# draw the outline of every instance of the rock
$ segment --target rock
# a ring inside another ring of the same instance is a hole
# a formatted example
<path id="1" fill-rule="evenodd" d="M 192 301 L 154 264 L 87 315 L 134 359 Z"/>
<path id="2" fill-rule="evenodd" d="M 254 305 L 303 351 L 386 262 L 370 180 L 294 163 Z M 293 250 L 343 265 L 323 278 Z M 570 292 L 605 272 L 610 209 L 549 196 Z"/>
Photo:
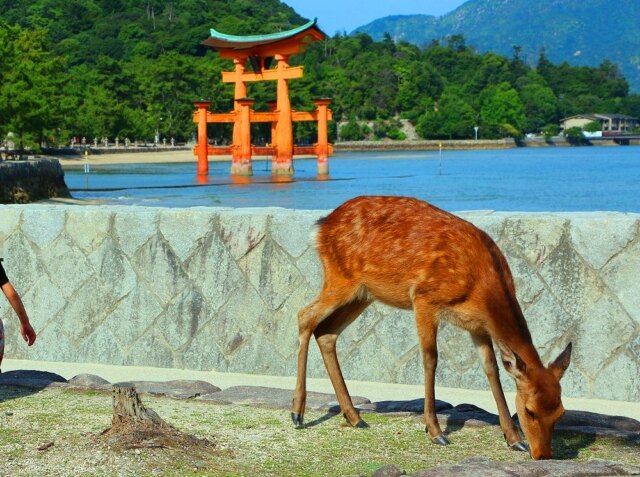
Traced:
<path id="1" fill-rule="evenodd" d="M 450 405 L 441 410 L 437 408 L 438 419 L 440 424 L 447 433 L 465 427 L 484 427 L 494 425 L 499 425 L 499 417 L 480 408 L 471 404 L 461 404 L 454 407 Z M 424 418 L 422 414 L 412 419 L 423 422 Z"/>
<path id="2" fill-rule="evenodd" d="M 622 416 L 613 416 L 584 411 L 576 411 L 568 410 L 559 420 L 556 428 L 560 429 L 565 428 L 585 427 L 586 426 L 596 428 L 635 433 L 640 433 L 640 421 L 630 418 Z"/>
<path id="3" fill-rule="evenodd" d="M 583 477 L 621 475 L 640 475 L 640 467 L 621 464 L 605 460 L 593 459 L 587 462 L 562 461 L 556 460 L 517 462 L 493 462 L 483 458 L 465 459 L 456 465 L 442 466 L 421 471 L 412 475 L 412 477 L 476 477 L 480 475 L 490 477 L 512 477 L 516 475 L 520 477 Z"/>
<path id="4" fill-rule="evenodd" d="M 99 376 L 91 374 L 80 374 L 75 376 L 68 381 L 68 389 L 78 389 L 101 390 L 111 390 L 110 382 Z"/>
<path id="5" fill-rule="evenodd" d="M 388 464 L 381 467 L 372 474 L 371 477 L 399 477 L 407 474 L 406 472 L 397 466 L 392 464 Z"/>
<path id="6" fill-rule="evenodd" d="M 424 411 L 424 398 L 405 401 L 381 401 L 357 406 L 358 409 L 363 410 L 380 413 L 411 413 L 422 414 Z M 440 412 L 452 408 L 452 405 L 446 402 L 440 400 L 436 400 L 436 412 Z"/>
<path id="7" fill-rule="evenodd" d="M 139 393 L 144 393 L 157 396 L 165 396 L 176 399 L 188 399 L 220 392 L 219 388 L 205 381 L 199 380 L 174 380 L 165 382 L 157 381 L 135 381 L 114 383 L 121 387 L 127 387 L 134 386 Z"/>
<path id="8" fill-rule="evenodd" d="M 67 383 L 67 380 L 63 377 L 57 374 L 45 371 L 29 370 L 15 370 L 0 374 L 0 384 L 12 386 L 42 389 L 42 388 L 62 386 Z"/>
<path id="9" fill-rule="evenodd" d="M 212 395 L 204 395 L 199 399 L 217 403 L 229 403 L 245 405 L 255 405 L 281 409 L 289 409 L 291 406 L 293 391 L 288 389 L 283 389 L 255 386 L 234 386 Z M 321 410 L 325 409 L 329 412 L 339 412 L 339 408 L 336 402 L 336 397 L 334 394 L 311 392 L 307 392 L 307 408 Z M 354 404 L 358 404 L 371 403 L 368 399 L 361 397 L 356 396 L 352 397 Z"/>

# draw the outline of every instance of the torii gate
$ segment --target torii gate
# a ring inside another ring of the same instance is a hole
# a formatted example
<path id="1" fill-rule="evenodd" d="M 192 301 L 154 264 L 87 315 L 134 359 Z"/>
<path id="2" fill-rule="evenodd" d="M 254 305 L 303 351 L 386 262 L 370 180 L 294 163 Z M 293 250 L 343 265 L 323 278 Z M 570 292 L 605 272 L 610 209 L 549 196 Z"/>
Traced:
<path id="1" fill-rule="evenodd" d="M 222 73 L 222 82 L 235 84 L 233 112 L 215 114 L 208 111 L 211 101 L 194 101 L 197 110 L 194 114 L 194 122 L 198 122 L 198 143 L 193 152 L 198 158 L 198 175 L 208 174 L 208 156 L 232 154 L 231 175 L 252 175 L 251 154 L 272 155 L 272 175 L 293 175 L 293 154 L 312 154 L 317 156 L 319 176 L 328 174 L 328 156 L 333 153 L 333 145 L 328 143 L 327 121 L 333 119 L 329 108 L 330 100 L 326 99 L 313 100 L 316 107 L 315 112 L 298 112 L 291 109 L 289 97 L 288 80 L 303 77 L 303 67 L 289 67 L 288 60 L 289 56 L 303 51 L 311 43 L 325 38 L 325 34 L 317 27 L 315 19 L 290 31 L 264 35 L 240 36 L 222 34 L 211 28 L 210 37 L 201 44 L 219 51 L 220 57 L 234 60 L 235 71 Z M 277 80 L 277 100 L 271 104 L 271 112 L 256 112 L 251 109 L 252 99 L 247 98 L 247 82 Z M 313 146 L 305 147 L 294 146 L 292 121 L 318 121 L 318 141 Z M 229 147 L 213 147 L 208 145 L 207 123 L 233 123 L 233 144 Z M 271 144 L 265 147 L 258 147 L 251 144 L 250 124 L 254 122 L 271 122 Z M 272 60 L 276 60 L 276 68 L 268 69 Z M 248 62 L 254 72 L 245 71 Z"/>

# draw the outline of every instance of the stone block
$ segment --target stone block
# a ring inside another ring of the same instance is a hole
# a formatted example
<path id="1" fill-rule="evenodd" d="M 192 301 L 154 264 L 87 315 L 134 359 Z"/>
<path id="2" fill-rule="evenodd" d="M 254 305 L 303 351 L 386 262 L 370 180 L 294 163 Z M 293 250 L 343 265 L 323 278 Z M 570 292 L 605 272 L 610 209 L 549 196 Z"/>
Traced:
<path id="1" fill-rule="evenodd" d="M 631 339 L 636 328 L 635 324 L 622 307 L 610 297 L 604 295 L 585 315 L 584 319 L 578 321 L 576 325 L 575 340 L 573 351 L 573 358 L 590 377 L 594 379 L 601 370 Z"/>
<path id="2" fill-rule="evenodd" d="M 311 246 L 315 245 L 315 222 L 320 218 L 327 214 L 324 213 L 305 211 L 286 211 L 281 213 L 275 214 L 270 218 L 269 232 L 272 239 L 281 246 L 284 251 L 293 258 L 298 258 Z"/>
<path id="3" fill-rule="evenodd" d="M 177 256 L 180 262 L 184 262 L 203 241 L 208 234 L 212 233 L 214 226 L 213 221 L 214 215 L 210 210 L 202 209 L 172 209 L 162 211 L 159 217 L 158 226 L 160 233 Z"/>
<path id="4" fill-rule="evenodd" d="M 67 218 L 65 226 L 65 232 L 71 239 L 85 254 L 89 255 L 101 245 L 106 239 L 110 238 L 110 233 L 114 216 L 113 211 L 107 211 L 96 208 L 88 208 L 84 207 L 67 214 Z"/>
<path id="5" fill-rule="evenodd" d="M 612 258 L 602 269 L 601 276 L 603 280 L 609 288 L 613 296 L 616 296 L 629 315 L 634 318 L 637 324 L 640 324 L 640 293 L 638 285 L 638 270 L 640 270 L 640 238 L 633 242 L 621 253 Z"/>
<path id="6" fill-rule="evenodd" d="M 627 353 L 619 353 L 614 360 L 599 373 L 594 382 L 592 395 L 594 398 L 620 400 L 636 402 L 640 401 L 640 363 Z"/>
<path id="7" fill-rule="evenodd" d="M 205 299 L 213 314 L 227 302 L 237 289 L 247 282 L 245 277 L 218 235 L 214 233 L 207 236 L 204 240 L 184 263 L 184 268 L 188 275 L 192 287 L 197 288 Z"/>
<path id="8" fill-rule="evenodd" d="M 136 207 L 132 208 L 126 208 L 122 207 L 117 209 L 114 219 L 113 226 L 113 235 L 123 252 L 130 258 L 134 256 L 137 250 L 157 233 L 159 215 L 162 209 Z"/>
<path id="9" fill-rule="evenodd" d="M 179 293 L 154 322 L 154 327 L 164 338 L 169 345 L 175 352 L 184 349 L 195 336 L 203 324 L 207 322 L 211 315 L 205 300 L 199 292 L 193 289 L 185 289 Z"/>
<path id="10" fill-rule="evenodd" d="M 0 205 L 0 217 L 3 217 L 0 221 L 0 257 L 4 256 L 2 253 L 4 243 L 7 239 L 10 236 L 18 230 L 23 208 L 16 206 L 6 206 Z"/>
<path id="11" fill-rule="evenodd" d="M 178 257 L 163 237 L 156 233 L 147 240 L 136 252 L 131 261 L 137 273 L 138 279 L 148 284 L 149 289 L 166 305 L 189 284 L 189 279 Z"/>
<path id="12" fill-rule="evenodd" d="M 59 239 L 52 243 L 40 253 L 42 267 L 46 270 L 50 279 L 58 288 L 66 298 L 71 298 L 73 295 L 90 276 L 94 275 L 95 272 L 82 251 L 66 234 L 62 234 Z"/>
<path id="13" fill-rule="evenodd" d="M 95 272 L 91 279 L 96 280 L 105 286 L 111 289 L 115 298 L 119 300 L 137 286 L 138 277 L 133 269 L 129 260 L 111 237 L 107 236 L 100 244 L 91 251 L 87 258 L 92 265 Z"/>
<path id="14" fill-rule="evenodd" d="M 157 317 L 162 313 L 163 309 L 157 297 L 151 292 L 147 288 L 144 284 L 140 284 L 117 303 L 116 307 L 110 311 L 102 324 L 103 332 L 107 332 L 111 334 L 121 349 L 129 352 L 134 344 L 145 332 L 150 331 Z"/>
<path id="15" fill-rule="evenodd" d="M 234 259 L 238 260 L 242 258 L 260 243 L 264 238 L 267 232 L 267 222 L 268 216 L 263 212 L 256 214 L 251 214 L 244 211 L 238 211 L 220 212 L 219 219 L 220 235 L 222 242 Z"/>
<path id="16" fill-rule="evenodd" d="M 572 242 L 577 252 L 595 269 L 599 269 L 626 247 L 635 238 L 638 227 L 638 221 L 637 217 L 619 214 L 601 214 L 596 215 L 580 216 L 571 220 L 570 234 Z"/>
<path id="17" fill-rule="evenodd" d="M 304 282 L 302 275 L 295 265 L 291 257 L 276 243 L 269 239 L 265 239 L 239 261 L 239 265 L 254 288 L 259 292 L 265 303 L 272 311 L 280 308 L 286 300 L 289 294 Z"/>
<path id="18" fill-rule="evenodd" d="M 21 226 L 21 230 L 27 239 L 42 249 L 53 242 L 62 232 L 64 228 L 66 215 L 66 207 L 46 206 L 41 205 L 37 206 L 31 206 L 23 210 L 23 220 Z"/>

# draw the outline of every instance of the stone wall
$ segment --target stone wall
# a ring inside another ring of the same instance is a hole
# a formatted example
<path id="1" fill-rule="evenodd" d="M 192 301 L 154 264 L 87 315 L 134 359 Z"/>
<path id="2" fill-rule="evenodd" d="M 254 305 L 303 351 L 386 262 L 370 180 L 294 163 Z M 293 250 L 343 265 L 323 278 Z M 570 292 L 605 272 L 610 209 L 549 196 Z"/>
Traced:
<path id="1" fill-rule="evenodd" d="M 314 297 L 321 284 L 321 270 L 311 240 L 313 223 L 326 212 L 276 209 L 168 209 L 135 207 L 19 206 L 0 206 L 0 255 L 13 282 L 21 292 L 39 336 L 36 345 L 29 349 L 20 341 L 16 320 L 5 301 L 0 299 L 0 315 L 5 321 L 8 358 L 170 367 L 294 376 L 297 344 L 297 311 Z M 473 212 L 460 214 L 493 235 L 512 267 L 522 305 L 537 346 L 545 362 L 556 356 L 570 340 L 574 343 L 574 359 L 562 383 L 566 395 L 636 401 L 640 398 L 640 216 L 636 214 L 602 213 L 547 214 Z M 387 382 L 422 383 L 422 374 L 412 314 L 374 304 L 339 339 L 339 353 L 346 378 Z M 446 324 L 439 333 L 438 385 L 486 389 L 486 381 L 467 333 Z M 316 345 L 311 346 L 310 376 L 326 377 Z M 508 388 L 514 389 L 508 377 L 502 376 Z"/>
<path id="2" fill-rule="evenodd" d="M 70 197 L 69 191 L 64 180 L 64 172 L 58 160 L 47 160 L 23 161 L 0 161 L 0 204 L 17 203 L 26 203 L 54 197 Z"/>

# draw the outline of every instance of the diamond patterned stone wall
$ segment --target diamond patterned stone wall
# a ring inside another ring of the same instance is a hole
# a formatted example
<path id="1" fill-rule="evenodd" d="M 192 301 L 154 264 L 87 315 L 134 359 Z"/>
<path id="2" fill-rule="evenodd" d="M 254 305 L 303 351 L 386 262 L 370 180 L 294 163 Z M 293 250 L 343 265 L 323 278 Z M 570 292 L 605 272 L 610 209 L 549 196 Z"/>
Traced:
<path id="1" fill-rule="evenodd" d="M 29 349 L 20 341 L 16 319 L 5 300 L 0 300 L 0 316 L 5 322 L 8 358 L 186 368 L 260 374 L 294 375 L 297 349 L 297 312 L 315 296 L 322 282 L 322 270 L 313 246 L 313 223 L 327 212 L 277 209 L 231 209 L 215 208 L 169 209 L 133 207 L 0 206 L 0 253 L 13 284 L 19 289 L 39 336 L 35 346 Z M 570 340 L 574 343 L 574 359 L 562 383 L 566 395 L 635 401 L 640 400 L 640 215 L 615 213 L 548 214 L 471 212 L 460 215 L 488 232 L 504 252 L 511 267 L 521 303 L 535 343 L 545 363 L 555 357 Z M 339 337 L 338 350 L 346 378 L 382 382 L 421 383 L 423 376 L 412 314 L 375 303 Z M 469 335 L 454 326 L 442 324 L 439 336 L 438 385 L 453 387 L 488 388 Z M 312 346 L 309 365 L 310 376 L 323 377 L 327 375 L 316 347 Z M 511 380 L 502 372 L 505 388 L 514 389 Z"/>

